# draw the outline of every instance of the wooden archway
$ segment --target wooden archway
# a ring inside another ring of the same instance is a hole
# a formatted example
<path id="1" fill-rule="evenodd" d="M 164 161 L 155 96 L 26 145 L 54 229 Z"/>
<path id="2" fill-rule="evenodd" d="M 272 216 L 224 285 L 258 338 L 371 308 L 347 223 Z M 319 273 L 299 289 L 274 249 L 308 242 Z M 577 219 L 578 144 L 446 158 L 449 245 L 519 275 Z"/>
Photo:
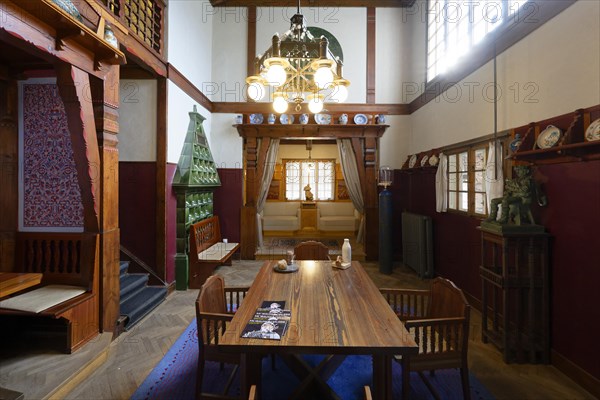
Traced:
<path id="1" fill-rule="evenodd" d="M 244 196 L 241 217 L 241 256 L 245 259 L 254 259 L 257 241 L 256 201 L 260 185 L 260 181 L 265 169 L 267 152 L 272 138 L 333 139 L 351 139 L 357 163 L 365 206 L 365 238 L 365 251 L 367 260 L 374 260 L 378 258 L 378 196 L 376 180 L 378 165 L 379 140 L 389 125 L 282 125 L 240 124 L 236 125 L 238 132 L 244 139 L 243 149 L 244 155 Z"/>

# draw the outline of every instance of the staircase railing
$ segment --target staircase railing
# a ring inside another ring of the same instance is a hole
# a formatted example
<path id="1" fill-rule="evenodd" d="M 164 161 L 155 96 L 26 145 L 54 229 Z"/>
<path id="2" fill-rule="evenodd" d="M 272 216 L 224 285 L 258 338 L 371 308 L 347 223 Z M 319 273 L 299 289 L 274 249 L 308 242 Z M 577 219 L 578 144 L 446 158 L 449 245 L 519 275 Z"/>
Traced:
<path id="1" fill-rule="evenodd" d="M 166 281 L 155 272 L 151 267 L 125 247 L 120 246 L 121 260 L 126 261 L 130 261 L 129 271 L 140 273 L 145 273 L 149 274 L 149 285 L 158 286 L 163 286 L 168 287 L 169 285 Z"/>

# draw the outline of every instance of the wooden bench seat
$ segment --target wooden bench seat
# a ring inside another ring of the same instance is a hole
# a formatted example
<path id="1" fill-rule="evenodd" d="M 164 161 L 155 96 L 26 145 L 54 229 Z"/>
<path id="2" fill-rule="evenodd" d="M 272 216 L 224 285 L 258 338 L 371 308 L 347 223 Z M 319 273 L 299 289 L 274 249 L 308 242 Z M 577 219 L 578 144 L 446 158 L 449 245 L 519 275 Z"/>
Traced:
<path id="1" fill-rule="evenodd" d="M 39 337 L 43 338 L 45 329 L 51 332 L 61 350 L 70 353 L 74 351 L 99 334 L 98 266 L 96 262 L 97 242 L 97 235 L 86 233 L 22 233 L 17 233 L 17 261 L 15 272 L 43 273 L 40 287 L 32 289 L 25 293 L 16 293 L 1 303 L 8 304 L 10 308 L 0 308 L 1 321 L 11 323 L 12 334 L 34 334 L 33 329 L 37 330 Z M 30 301 L 30 306 L 18 310 L 20 301 Z M 47 307 L 43 307 L 44 295 L 46 299 L 55 298 Z M 80 288 L 79 292 L 73 291 L 69 288 Z"/>
<path id="2" fill-rule="evenodd" d="M 223 243 L 221 237 L 220 226 L 218 217 L 212 217 L 190 225 L 189 256 L 189 287 L 199 289 L 217 266 L 224 265 L 231 265 L 231 261 L 233 254 L 240 248 L 239 243 Z"/>

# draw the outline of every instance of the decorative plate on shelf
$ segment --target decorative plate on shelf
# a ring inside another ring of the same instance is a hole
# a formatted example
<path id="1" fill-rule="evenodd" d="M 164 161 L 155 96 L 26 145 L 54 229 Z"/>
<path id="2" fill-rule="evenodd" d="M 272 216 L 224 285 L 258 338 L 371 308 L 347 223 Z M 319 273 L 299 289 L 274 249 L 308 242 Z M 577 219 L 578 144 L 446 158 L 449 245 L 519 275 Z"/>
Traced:
<path id="1" fill-rule="evenodd" d="M 429 159 L 429 165 L 434 166 L 436 166 L 437 165 L 439 161 L 438 157 L 434 154 Z"/>
<path id="2" fill-rule="evenodd" d="M 327 125 L 331 124 L 331 118 L 332 118 L 330 114 L 318 113 L 320 114 L 315 114 L 314 118 L 316 123 L 322 125 Z"/>
<path id="3" fill-rule="evenodd" d="M 280 119 L 281 124 L 287 125 L 288 124 L 293 124 L 294 120 L 295 119 L 293 115 L 283 114 L 281 114 L 279 119 Z"/>
<path id="4" fill-rule="evenodd" d="M 557 144 L 561 137 L 562 133 L 560 129 L 552 125 L 550 125 L 540 133 L 536 141 L 538 148 L 543 149 L 551 148 Z"/>
<path id="5" fill-rule="evenodd" d="M 415 154 L 416 155 L 412 155 L 409 160 L 409 165 L 408 163 L 409 168 L 413 168 L 415 166 L 417 159 L 417 155 Z"/>
<path id="6" fill-rule="evenodd" d="M 356 114 L 353 119 L 354 123 L 357 124 L 361 125 L 363 124 L 367 124 L 368 120 L 367 116 L 364 114 Z"/>
<path id="7" fill-rule="evenodd" d="M 597 119 L 591 123 L 586 131 L 585 136 L 585 140 L 588 141 L 595 141 L 600 140 L 600 118 L 598 119 Z"/>
<path id="8" fill-rule="evenodd" d="M 262 114 L 250 114 L 250 123 L 253 124 L 262 124 L 264 120 L 264 118 Z"/>
<path id="9" fill-rule="evenodd" d="M 422 168 L 423 167 L 427 165 L 427 163 L 428 159 L 429 161 L 429 156 L 427 155 L 425 155 L 421 160 L 420 164 Z"/>

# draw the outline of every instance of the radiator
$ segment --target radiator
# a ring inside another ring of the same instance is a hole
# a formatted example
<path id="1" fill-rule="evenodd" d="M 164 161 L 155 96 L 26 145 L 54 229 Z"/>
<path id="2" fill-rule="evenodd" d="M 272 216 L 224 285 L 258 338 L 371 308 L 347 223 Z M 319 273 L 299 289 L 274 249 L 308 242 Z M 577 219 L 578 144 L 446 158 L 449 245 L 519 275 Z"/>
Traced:
<path id="1" fill-rule="evenodd" d="M 432 278 L 434 274 L 433 267 L 433 252 L 432 229 L 432 222 L 430 217 L 406 212 L 402 212 L 402 237 L 403 259 L 404 264 L 415 270 L 420 278 Z"/>

